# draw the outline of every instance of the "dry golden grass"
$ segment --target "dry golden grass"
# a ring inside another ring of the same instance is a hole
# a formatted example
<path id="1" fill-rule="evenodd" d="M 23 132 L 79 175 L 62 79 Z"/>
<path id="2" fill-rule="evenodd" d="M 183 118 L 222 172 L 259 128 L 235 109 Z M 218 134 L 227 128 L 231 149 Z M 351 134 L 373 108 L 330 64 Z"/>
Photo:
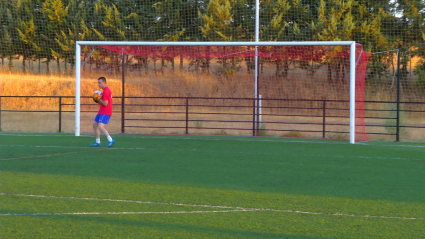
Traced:
<path id="1" fill-rule="evenodd" d="M 176 70 L 175 72 L 165 72 L 145 74 L 128 74 L 126 78 L 126 96 L 149 96 L 188 97 L 244 97 L 251 98 L 254 89 L 252 76 L 244 72 L 240 72 L 233 76 L 218 78 L 213 73 L 199 75 L 189 72 Z M 1 73 L 1 95 L 6 96 L 75 96 L 75 78 L 67 75 L 41 75 L 9 73 Z M 342 93 L 338 87 L 329 87 L 326 83 L 316 84 L 307 88 L 303 85 L 294 87 L 294 82 L 269 80 L 268 84 L 262 82 L 262 92 L 267 92 L 270 98 L 290 98 L 297 94 L 307 97 L 334 99 Z M 2 114 L 3 121 L 1 129 L 9 131 L 35 131 L 56 131 L 58 127 L 57 115 L 53 113 L 24 113 L 33 120 L 35 125 L 29 126 L 25 123 L 20 122 L 22 113 L 11 113 Z M 2 98 L 2 110 L 58 110 L 58 99 L 23 98 Z M 200 134 L 230 134 L 251 135 L 250 131 L 199 129 L 203 127 L 216 128 L 249 128 L 251 123 L 207 123 L 202 121 L 206 119 L 218 119 L 200 116 L 196 122 L 190 122 L 191 133 Z M 394 89 L 374 88 L 366 88 L 365 95 L 366 100 L 394 101 Z M 93 91 L 97 89 L 97 79 L 100 75 L 83 72 L 80 91 L 82 96 L 91 96 Z M 104 75 L 108 78 L 107 82 L 112 91 L 114 96 L 121 96 L 122 87 L 121 75 Z M 179 134 L 184 133 L 184 129 L 138 129 L 126 128 L 129 133 L 158 133 Z M 234 106 L 249 105 L 251 101 L 224 101 L 220 100 L 206 101 L 192 101 L 192 104 L 210 104 Z M 422 130 L 406 130 L 402 131 L 402 139 L 420 141 L 424 140 Z M 62 116 L 62 125 L 63 131 L 73 131 L 73 116 Z M 91 132 L 92 114 L 88 113 L 86 116 L 82 115 L 82 131 Z M 173 100 L 163 101 L 151 99 L 145 99 L 142 103 L 163 104 L 184 104 L 182 100 Z M 242 109 L 234 108 L 226 109 L 204 108 L 199 107 L 196 112 L 218 112 L 239 111 Z M 175 122 L 147 122 L 142 123 L 146 126 L 177 126 Z M 406 114 L 402 123 L 420 123 L 420 119 L 412 114 Z M 298 137 L 292 133 L 285 133 L 269 130 L 266 134 L 272 136 L 281 136 Z M 120 122 L 117 115 L 114 124 L 110 124 L 111 132 L 120 132 Z M 148 117 L 174 119 L 176 115 L 152 114 Z M 384 127 L 367 127 L 371 131 L 387 133 L 388 129 Z M 377 107 L 384 109 L 394 108 L 392 105 L 383 104 L 378 106 L 374 105 L 367 105 L 366 108 Z M 160 108 L 143 108 L 149 110 L 173 111 L 177 108 Z M 374 139 L 392 140 L 393 136 L 370 136 Z M 381 112 L 369 112 L 367 116 L 389 116 Z M 266 72 L 261 76 L 271 79 L 273 76 L 272 72 Z M 298 127 L 286 125 L 284 129 L 303 130 Z M 373 120 L 371 123 L 392 124 L 391 122 Z M 265 124 L 266 130 L 276 128 L 273 124 Z M 126 102 L 142 104 L 141 100 L 133 99 Z M 73 106 L 64 106 L 62 110 L 73 111 Z M 252 108 L 244 108 L 243 112 L 251 112 Z M 309 135 L 302 133 L 303 137 L 321 137 Z M 62 103 L 74 103 L 72 98 Z M 230 117 L 229 120 L 237 120 L 241 117 Z M 330 110 L 326 113 L 332 116 L 335 112 Z M 252 120 L 252 116 L 246 116 L 246 121 Z M 279 120 L 297 120 L 289 117 Z M 320 107 L 320 102 L 310 107 Z M 281 113 L 278 109 L 271 113 Z M 97 105 L 93 104 L 92 108 L 96 110 Z M 305 90 L 300 93 L 301 87 Z M 91 102 L 88 98 L 85 102 Z M 299 106 L 294 103 L 292 106 Z"/>
<path id="2" fill-rule="evenodd" d="M 63 75 L 44 75 L 22 74 L 1 73 L 1 83 L 2 95 L 7 96 L 75 96 L 75 78 L 70 76 Z M 93 80 L 83 79 L 81 85 L 81 95 L 90 96 L 97 87 L 97 78 L 93 78 Z M 108 82 L 109 87 L 117 90 L 121 90 L 121 80 L 109 79 Z"/>
<path id="3" fill-rule="evenodd" d="M 67 75 L 43 75 L 1 73 L 1 96 L 75 96 L 75 78 Z M 12 110 L 12 109 L 31 110 L 58 110 L 58 98 L 2 98 L 2 108 Z M 81 96 L 91 96 L 94 91 L 98 89 L 97 82 L 97 78 L 94 77 L 90 79 L 86 78 L 81 80 Z M 112 79 L 108 79 L 107 83 L 113 92 L 121 92 L 122 86 L 121 80 Z M 135 88 L 128 86 L 129 90 L 133 89 Z"/>
<path id="4" fill-rule="evenodd" d="M 134 76 L 130 74 L 126 77 L 125 92 L 126 96 L 142 97 L 143 96 L 185 97 L 189 96 L 196 97 L 251 97 L 253 90 L 252 84 L 247 85 L 245 81 L 237 81 L 232 78 L 228 79 L 216 80 L 214 76 L 210 75 L 203 75 L 201 80 L 193 74 L 178 71 L 174 73 L 166 73 L 159 76 L 153 74 L 142 76 Z M 75 96 L 75 78 L 68 75 L 39 75 L 16 73 L 1 73 L 1 86 L 2 91 L 0 95 L 7 96 Z M 2 105 L 3 109 L 19 109 L 46 110 L 57 109 L 58 99 L 32 98 L 3 98 Z M 97 79 L 101 74 L 95 74 L 83 73 L 81 80 L 81 96 L 91 96 L 94 90 L 98 90 L 97 83 Z M 119 76 L 105 75 L 107 79 L 107 83 L 114 96 L 121 96 L 122 92 L 122 81 Z M 127 102 L 131 103 L 135 100 L 128 100 Z"/>

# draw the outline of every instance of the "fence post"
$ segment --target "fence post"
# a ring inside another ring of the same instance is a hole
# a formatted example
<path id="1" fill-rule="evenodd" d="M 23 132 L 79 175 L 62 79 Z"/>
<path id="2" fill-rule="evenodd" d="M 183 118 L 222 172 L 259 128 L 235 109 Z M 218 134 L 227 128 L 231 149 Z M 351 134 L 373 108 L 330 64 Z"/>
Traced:
<path id="1" fill-rule="evenodd" d="M 1 131 L 1 95 L 0 97 L 0 133 Z"/>
<path id="2" fill-rule="evenodd" d="M 399 131 L 400 125 L 400 53 L 401 55 L 400 48 L 399 48 L 397 52 L 397 97 L 396 116 L 396 142 L 399 142 L 400 136 L 400 129 Z"/>
<path id="3" fill-rule="evenodd" d="M 2 98 L 0 95 L 0 133 L 2 131 L 1 126 L 1 98 Z"/>
<path id="4" fill-rule="evenodd" d="M 322 134 L 323 139 L 325 139 L 326 125 L 326 99 L 324 99 L 323 102 L 323 136 Z"/>
<path id="5" fill-rule="evenodd" d="M 262 105 L 261 99 L 261 95 L 258 95 L 258 111 L 257 109 L 258 114 L 257 131 L 257 135 L 260 136 L 261 136 L 261 106 L 262 108 L 261 103 Z"/>
<path id="6" fill-rule="evenodd" d="M 255 132 L 256 126 L 255 128 L 256 124 L 256 113 L 255 115 L 256 109 L 256 101 L 257 100 L 253 99 L 253 136 L 256 136 L 256 130 Z"/>
<path id="7" fill-rule="evenodd" d="M 189 112 L 189 106 L 188 101 L 189 103 L 189 97 L 186 97 L 186 130 L 185 134 L 187 135 L 188 133 L 188 128 Z"/>
<path id="8" fill-rule="evenodd" d="M 124 102 L 124 97 L 122 97 L 121 108 L 121 133 L 125 133 L 125 111 L 124 113 L 125 109 Z"/>
<path id="9" fill-rule="evenodd" d="M 61 130 L 61 119 L 62 117 L 61 118 L 62 110 L 62 106 L 61 108 L 62 104 L 62 98 L 63 97 L 59 96 L 59 132 L 63 132 Z"/>
<path id="10" fill-rule="evenodd" d="M 121 133 L 125 133 L 125 55 L 126 54 L 122 53 L 122 92 L 121 109 Z"/>

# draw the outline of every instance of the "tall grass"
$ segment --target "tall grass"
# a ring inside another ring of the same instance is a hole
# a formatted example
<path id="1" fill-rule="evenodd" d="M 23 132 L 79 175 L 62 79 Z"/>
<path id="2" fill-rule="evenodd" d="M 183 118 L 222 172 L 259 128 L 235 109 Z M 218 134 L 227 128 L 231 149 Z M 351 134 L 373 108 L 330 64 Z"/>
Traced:
<path id="1" fill-rule="evenodd" d="M 4 96 L 75 96 L 75 78 L 67 75 L 45 75 L 19 74 L 1 73 L 1 95 Z M 40 110 L 44 110 L 57 109 L 57 99 L 51 98 L 2 98 L 2 109 L 17 109 Z M 83 79 L 81 83 L 81 96 L 91 96 L 94 90 L 98 89 L 97 82 L 97 78 L 93 78 L 93 80 Z M 108 84 L 112 89 L 121 90 L 121 81 L 114 79 L 109 79 Z"/>
<path id="2" fill-rule="evenodd" d="M 213 73 L 195 73 L 176 70 L 175 72 L 167 72 L 143 74 L 127 74 L 125 82 L 126 96 L 145 97 L 200 97 L 253 98 L 254 84 L 253 76 L 242 71 L 230 76 L 218 76 Z M 1 73 L 1 96 L 75 96 L 75 78 L 68 75 L 41 75 L 9 73 Z M 331 100 L 347 96 L 346 85 L 332 85 L 324 81 L 312 85 L 308 80 L 288 80 L 273 78 L 273 72 L 264 71 L 262 75 L 262 79 L 260 91 L 264 98 L 326 99 Z M 191 111 L 204 113 L 225 112 L 252 113 L 252 100 L 213 100 L 191 99 Z M 322 102 L 284 101 L 263 101 L 263 107 L 287 106 L 287 109 L 275 108 L 263 109 L 263 113 L 294 115 L 313 114 L 322 115 Z M 50 98 L 2 98 L 1 105 L 2 110 L 58 110 L 58 99 Z M 395 101 L 395 89 L 386 87 L 376 87 L 365 86 L 365 100 Z M 100 73 L 92 74 L 84 72 L 81 79 L 81 96 L 91 96 L 94 90 L 98 90 L 97 81 Z M 174 99 L 128 99 L 125 104 L 151 104 L 182 105 L 185 101 Z M 121 75 L 106 75 L 107 82 L 115 97 L 121 96 L 122 88 Z M 423 115 L 419 113 L 404 113 L 402 124 L 421 124 Z M 331 110 L 347 106 L 328 103 L 326 114 L 330 116 L 344 113 L 345 111 Z M 407 137 L 411 138 L 415 135 L 414 140 L 423 140 L 422 131 L 405 130 L 401 132 Z M 180 111 L 179 107 L 144 107 L 145 111 Z M 394 112 L 381 111 L 366 111 L 364 116 L 385 117 Z M 365 119 L 370 124 L 382 124 L 387 126 L 395 125 L 395 120 L 387 120 Z M 394 110 L 388 108 L 388 104 L 375 104 L 369 103 L 364 107 L 385 110 Z M 73 111 L 73 98 L 63 99 L 62 104 L 71 104 L 68 106 L 63 106 L 62 110 Z M 413 106 L 405 104 L 402 108 L 419 110 L 425 107 L 421 104 Z M 204 118 L 200 118 L 198 122 L 193 123 L 195 128 L 201 128 Z M 97 106 L 89 98 L 82 102 L 92 104 L 94 110 Z M 304 107 L 318 110 L 301 111 L 297 107 Z M 384 133 L 388 133 L 388 126 L 379 130 Z M 227 107 L 202 107 L 202 105 L 214 105 Z M 270 120 L 290 120 L 292 117 L 282 119 L 278 117 Z M 168 117 L 176 117 L 174 114 Z M 207 117 L 219 117 L 210 115 Z M 272 132 L 265 129 L 264 132 Z M 113 102 L 119 103 L 119 100 Z M 248 105 L 248 107 L 239 107 Z"/>
<path id="3" fill-rule="evenodd" d="M 125 95 L 137 97 L 147 96 L 152 97 L 197 97 L 254 98 L 254 80 L 253 75 L 240 71 L 232 75 L 217 75 L 213 73 L 191 72 L 175 70 L 160 73 L 140 74 L 127 74 L 125 81 Z M 318 99 L 337 100 L 348 95 L 348 85 L 340 84 L 335 85 L 321 79 L 298 79 L 301 75 L 296 73 L 288 80 L 274 77 L 273 69 L 269 69 L 262 73 L 260 92 L 263 98 L 310 99 Z M 75 78 L 68 75 L 38 75 L 18 73 L 1 73 L 1 95 L 6 96 L 75 96 Z M 2 109 L 50 109 L 56 100 L 30 98 L 26 99 L 9 99 L 3 98 Z M 81 78 L 81 96 L 91 96 L 94 90 L 98 90 L 97 79 L 101 74 L 84 72 Z M 364 99 L 393 100 L 393 92 L 382 89 L 366 89 Z M 122 96 L 122 80 L 120 75 L 106 75 L 107 83 L 114 96 Z M 321 103 L 293 102 L 289 101 L 284 104 L 291 104 L 295 107 L 300 106 L 320 107 Z M 283 102 L 268 101 L 264 106 L 277 106 Z M 130 103 L 136 103 L 141 101 L 131 99 L 126 102 Z M 236 107 L 241 103 L 234 100 Z M 216 104 L 223 103 L 208 101 Z"/>
<path id="4" fill-rule="evenodd" d="M 64 75 L 46 75 L 20 74 L 1 73 L 1 92 L 3 96 L 75 96 L 75 77 Z M 97 78 L 93 78 L 93 80 L 83 79 L 81 86 L 81 95 L 92 95 L 93 91 L 98 88 L 97 85 Z M 108 79 L 108 86 L 116 88 L 121 88 L 121 81 L 113 79 Z"/>

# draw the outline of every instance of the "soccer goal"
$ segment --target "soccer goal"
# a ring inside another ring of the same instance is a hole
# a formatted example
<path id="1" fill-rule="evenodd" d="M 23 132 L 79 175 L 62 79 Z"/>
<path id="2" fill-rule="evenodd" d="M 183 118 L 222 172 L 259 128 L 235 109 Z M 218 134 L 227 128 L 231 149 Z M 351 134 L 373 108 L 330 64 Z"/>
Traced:
<path id="1" fill-rule="evenodd" d="M 107 76 L 111 81 L 114 100 L 119 117 L 115 117 L 116 121 L 120 121 L 119 132 L 128 133 L 203 134 L 251 135 L 258 136 L 264 135 L 288 137 L 347 139 L 352 143 L 368 140 L 364 122 L 363 94 L 366 66 L 370 54 L 363 51 L 362 46 L 352 41 L 276 42 L 121 42 L 99 41 L 76 41 L 75 125 L 75 135 L 79 136 L 81 132 L 81 112 L 86 112 L 85 107 L 90 105 L 86 100 L 95 89 L 96 76 Z"/>

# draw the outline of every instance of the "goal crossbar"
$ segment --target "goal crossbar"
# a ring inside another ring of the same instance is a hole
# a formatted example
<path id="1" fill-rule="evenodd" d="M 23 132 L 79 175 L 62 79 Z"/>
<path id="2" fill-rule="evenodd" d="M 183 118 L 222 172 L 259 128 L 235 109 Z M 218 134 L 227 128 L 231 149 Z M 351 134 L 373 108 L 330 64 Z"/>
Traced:
<path id="1" fill-rule="evenodd" d="M 77 46 L 88 45 L 101 45 L 134 46 L 139 46 L 137 45 L 146 46 L 332 46 L 347 45 L 351 45 L 357 43 L 354 41 L 308 41 L 292 42 L 288 41 L 274 42 L 152 42 L 148 41 L 144 42 L 124 41 L 77 41 L 76 44 Z"/>

